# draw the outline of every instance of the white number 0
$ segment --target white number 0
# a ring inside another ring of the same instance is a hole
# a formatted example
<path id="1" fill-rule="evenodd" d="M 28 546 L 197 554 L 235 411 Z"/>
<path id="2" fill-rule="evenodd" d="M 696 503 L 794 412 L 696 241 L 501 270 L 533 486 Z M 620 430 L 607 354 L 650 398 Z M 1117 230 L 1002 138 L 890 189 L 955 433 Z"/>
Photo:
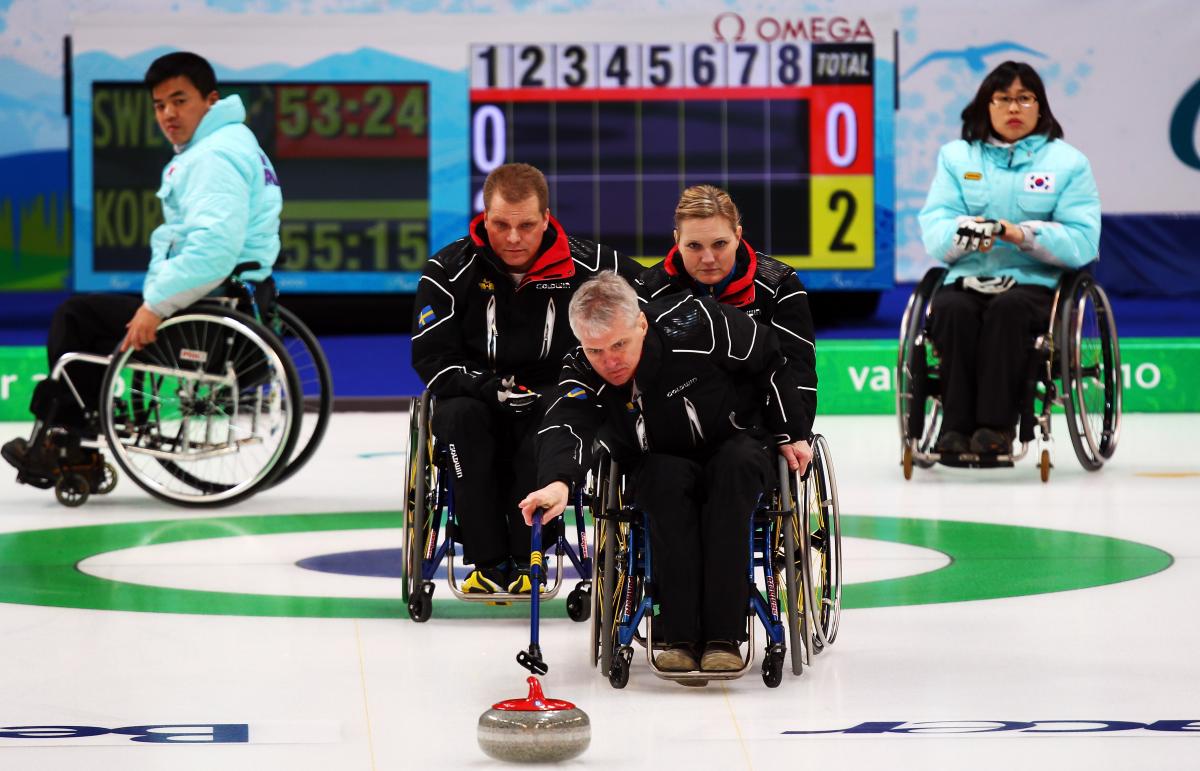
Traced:
<path id="1" fill-rule="evenodd" d="M 827 115 L 826 126 L 826 148 L 829 159 L 837 167 L 847 167 L 854 163 L 857 152 L 857 119 L 852 106 L 844 102 L 836 102 L 830 109 Z M 843 124 L 843 131 L 839 131 L 839 119 Z M 839 144 L 839 136 L 843 140 Z"/>
<path id="2" fill-rule="evenodd" d="M 472 136 L 472 154 L 475 165 L 486 175 L 504 163 L 505 158 L 506 136 L 506 127 L 503 112 L 496 105 L 484 105 L 478 109 L 473 117 Z M 489 148 L 487 141 L 489 123 L 490 123 L 492 141 Z"/>

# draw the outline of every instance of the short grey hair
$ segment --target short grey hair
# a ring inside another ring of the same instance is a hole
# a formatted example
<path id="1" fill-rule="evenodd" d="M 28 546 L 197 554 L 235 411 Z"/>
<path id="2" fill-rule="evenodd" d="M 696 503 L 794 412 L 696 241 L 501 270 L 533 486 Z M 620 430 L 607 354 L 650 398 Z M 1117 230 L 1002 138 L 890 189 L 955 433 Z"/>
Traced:
<path id="1" fill-rule="evenodd" d="M 577 339 L 582 340 L 582 333 L 588 333 L 590 337 L 600 335 L 612 330 L 619 320 L 632 327 L 637 321 L 640 311 L 637 295 L 633 288 L 625 279 L 615 272 L 605 271 L 587 281 L 576 291 L 569 304 L 569 320 L 571 328 Z"/>

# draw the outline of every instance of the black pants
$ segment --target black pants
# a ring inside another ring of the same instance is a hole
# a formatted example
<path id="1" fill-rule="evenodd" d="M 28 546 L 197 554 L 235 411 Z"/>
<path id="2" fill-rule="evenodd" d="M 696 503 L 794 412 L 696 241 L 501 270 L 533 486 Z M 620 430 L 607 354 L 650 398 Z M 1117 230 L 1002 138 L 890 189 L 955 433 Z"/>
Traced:
<path id="1" fill-rule="evenodd" d="M 638 467 L 635 499 L 639 508 L 646 512 L 649 522 L 654 590 L 661 609 L 662 640 L 672 643 L 744 640 L 747 614 L 751 516 L 771 472 L 773 450 L 764 438 L 743 432 L 719 445 L 706 457 L 682 457 L 658 454 L 646 455 Z"/>
<path id="2" fill-rule="evenodd" d="M 436 400 L 432 420 L 433 432 L 449 456 L 445 472 L 449 477 L 456 515 L 461 529 L 465 562 L 485 565 L 500 562 L 509 556 L 519 564 L 528 564 L 531 545 L 531 530 L 524 522 L 516 503 L 536 488 L 536 465 L 535 440 L 541 417 L 540 407 L 521 416 L 509 415 L 474 397 L 452 397 Z"/>
<path id="3" fill-rule="evenodd" d="M 73 295 L 56 309 L 47 337 L 47 353 L 50 370 L 64 353 L 82 352 L 106 355 L 112 354 L 125 335 L 127 325 L 143 301 L 138 296 L 105 294 Z M 55 423 L 75 426 L 82 424 L 82 416 L 65 383 L 55 386 L 47 381 L 35 390 L 30 410 L 41 420 L 48 420 L 53 405 Z M 97 409 L 105 368 L 97 364 L 76 361 L 65 369 L 89 412 Z"/>
<path id="4" fill-rule="evenodd" d="M 1054 290 L 1036 285 L 1018 285 L 998 295 L 987 295 L 946 285 L 935 294 L 931 310 L 931 335 L 939 356 L 943 412 L 942 431 L 957 431 L 968 436 L 978 427 L 1013 429 L 1018 419 L 1022 393 L 1028 374 L 1028 364 L 1036 335 L 1046 332 Z"/>

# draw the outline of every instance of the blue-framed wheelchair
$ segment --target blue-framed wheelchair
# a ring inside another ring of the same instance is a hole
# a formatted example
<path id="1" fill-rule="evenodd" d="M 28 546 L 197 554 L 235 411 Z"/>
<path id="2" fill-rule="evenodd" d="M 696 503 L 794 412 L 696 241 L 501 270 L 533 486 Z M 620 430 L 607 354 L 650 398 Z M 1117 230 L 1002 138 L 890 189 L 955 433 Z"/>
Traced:
<path id="1" fill-rule="evenodd" d="M 332 410 L 332 376 L 316 336 L 291 312 L 276 302 L 273 282 L 250 284 L 235 276 L 227 281 L 220 296 L 207 297 L 160 323 L 153 344 L 108 355 L 75 352 L 62 355 L 47 377 L 60 382 L 82 412 L 85 404 L 65 367 L 76 362 L 105 367 L 97 412 L 83 412 L 87 430 L 51 433 L 40 420 L 34 427 L 32 442 L 64 442 L 57 470 L 49 477 L 17 477 L 38 487 L 54 487 L 57 500 L 67 506 L 80 506 L 93 494 L 109 494 L 118 481 L 117 467 L 155 498 L 183 506 L 206 507 L 233 504 L 294 475 L 312 456 L 323 438 Z M 107 450 L 117 465 L 107 462 L 100 450 Z"/>
<path id="2" fill-rule="evenodd" d="M 454 597 L 467 602 L 502 604 L 530 601 L 530 594 L 506 592 L 485 594 L 464 592 L 460 587 L 456 559 L 461 540 L 454 504 L 453 492 L 444 471 L 451 466 L 447 451 L 432 433 L 432 417 L 437 401 L 426 391 L 411 400 L 409 408 L 409 432 L 402 544 L 402 597 L 412 621 L 425 622 L 432 616 L 435 580 L 444 561 L 447 584 Z M 567 540 L 566 515 L 555 519 L 545 530 L 553 540 L 544 553 L 555 553 L 555 565 L 539 597 L 542 601 L 556 598 L 566 579 L 565 562 L 569 560 L 581 578 L 567 596 L 566 605 L 569 618 L 578 622 L 587 620 L 591 611 L 592 559 L 583 516 L 588 504 L 577 490 L 574 497 L 574 515 L 577 545 L 573 547 Z"/>
<path id="3" fill-rule="evenodd" d="M 1096 471 L 1113 456 L 1119 439 L 1122 408 L 1122 376 L 1116 324 L 1107 294 L 1088 271 L 1065 272 L 1055 289 L 1048 330 L 1031 341 L 1028 380 L 1022 399 L 1017 437 L 1020 447 L 1016 452 L 989 454 L 936 452 L 935 446 L 941 427 L 941 393 L 938 355 L 929 337 L 929 317 L 934 297 L 946 276 L 946 268 L 930 268 L 910 296 L 901 323 L 896 375 L 897 409 L 901 442 L 901 463 L 905 479 L 911 479 L 913 467 L 929 468 L 936 464 L 975 468 L 1010 467 L 1026 456 L 1031 442 L 1038 441 L 1037 461 L 1042 482 L 1048 482 L 1051 468 L 1051 413 L 1056 404 L 1062 408 L 1075 455 L 1085 470 Z"/>
<path id="4" fill-rule="evenodd" d="M 752 519 L 748 576 L 751 589 L 747 612 L 747 644 L 741 669 L 726 672 L 706 671 L 678 672 L 661 670 L 653 660 L 657 642 L 654 635 L 653 561 L 646 515 L 631 504 L 633 493 L 615 461 L 604 452 L 597 453 L 584 495 L 592 501 L 596 550 L 592 588 L 590 659 L 614 688 L 624 688 L 628 683 L 636 644 L 644 647 L 650 672 L 663 679 L 692 682 L 737 679 L 752 669 L 755 658 L 755 618 L 762 625 L 766 636 L 761 674 L 766 686 L 780 686 L 788 656 L 795 676 L 836 639 L 840 622 L 842 575 L 840 512 L 832 457 L 827 440 L 819 434 L 812 436 L 814 456 L 804 477 L 789 471 L 782 457 L 779 461 L 779 486 L 763 495 Z"/>

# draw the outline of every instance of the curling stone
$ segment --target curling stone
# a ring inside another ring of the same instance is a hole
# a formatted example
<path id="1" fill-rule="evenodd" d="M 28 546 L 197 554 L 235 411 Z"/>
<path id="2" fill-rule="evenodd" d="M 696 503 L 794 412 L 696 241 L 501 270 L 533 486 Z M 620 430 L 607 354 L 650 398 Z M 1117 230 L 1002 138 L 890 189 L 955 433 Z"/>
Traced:
<path id="1" fill-rule="evenodd" d="M 480 747 L 489 756 L 499 760 L 523 763 L 564 761 L 582 753 L 590 744 L 590 722 L 586 713 L 570 702 L 544 697 L 538 677 L 527 677 L 529 688 L 528 698 L 501 701 L 479 717 L 477 736 Z"/>

